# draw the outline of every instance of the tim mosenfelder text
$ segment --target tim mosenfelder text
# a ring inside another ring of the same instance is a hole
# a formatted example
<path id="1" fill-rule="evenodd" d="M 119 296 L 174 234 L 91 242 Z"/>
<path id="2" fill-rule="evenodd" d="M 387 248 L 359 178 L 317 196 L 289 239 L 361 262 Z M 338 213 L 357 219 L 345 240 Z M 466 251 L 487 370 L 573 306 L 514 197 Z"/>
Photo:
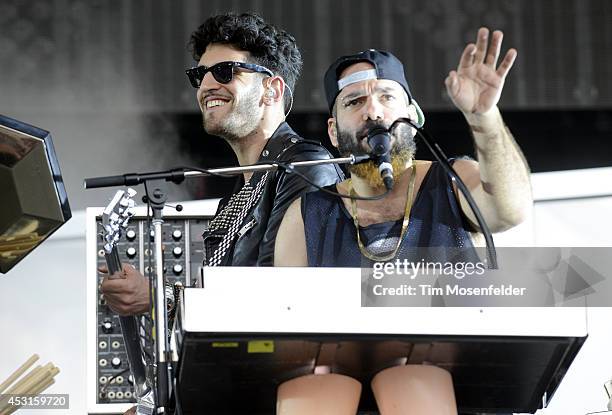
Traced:
<path id="1" fill-rule="evenodd" d="M 430 262 L 423 259 L 417 262 L 398 259 L 392 262 L 377 262 L 373 264 L 372 277 L 376 280 L 380 280 L 386 277 L 398 277 L 405 279 L 414 280 L 418 277 L 453 277 L 458 280 L 462 280 L 467 276 L 473 276 L 482 277 L 486 270 L 486 264 L 482 262 Z M 376 284 L 372 286 L 372 293 L 377 296 L 509 296 L 525 296 L 526 287 L 516 287 L 511 284 L 489 284 L 485 286 L 471 287 L 465 287 L 458 284 L 449 284 L 438 280 L 436 286 L 430 283 L 412 284 L 402 284 L 394 286 L 386 286 L 382 284 Z"/>

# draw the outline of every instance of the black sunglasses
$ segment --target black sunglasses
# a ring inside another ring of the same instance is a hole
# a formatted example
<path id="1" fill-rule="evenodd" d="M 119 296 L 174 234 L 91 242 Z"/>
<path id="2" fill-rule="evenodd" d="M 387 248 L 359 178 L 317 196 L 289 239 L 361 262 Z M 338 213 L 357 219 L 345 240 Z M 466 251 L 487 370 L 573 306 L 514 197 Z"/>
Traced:
<path id="1" fill-rule="evenodd" d="M 225 61 L 216 64 L 210 67 L 201 66 L 190 68 L 185 71 L 190 81 L 191 85 L 195 88 L 199 88 L 203 79 L 207 72 L 211 72 L 215 80 L 220 83 L 226 84 L 232 81 L 235 68 L 241 68 L 260 73 L 264 73 L 269 76 L 273 76 L 273 73 L 268 69 L 262 66 L 255 64 L 232 61 Z"/>

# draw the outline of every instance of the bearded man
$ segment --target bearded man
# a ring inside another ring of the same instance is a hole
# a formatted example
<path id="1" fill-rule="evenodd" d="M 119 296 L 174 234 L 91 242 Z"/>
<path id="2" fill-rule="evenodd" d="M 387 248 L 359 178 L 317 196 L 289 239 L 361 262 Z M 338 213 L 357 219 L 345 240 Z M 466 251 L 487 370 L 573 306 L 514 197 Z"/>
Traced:
<path id="1" fill-rule="evenodd" d="M 385 197 L 378 200 L 357 200 L 332 196 L 321 191 L 307 194 L 290 206 L 279 229 L 275 250 L 275 266 L 362 266 L 372 262 L 406 258 L 415 252 L 415 247 L 447 247 L 464 249 L 473 246 L 471 233 L 479 231 L 475 216 L 453 182 L 437 162 L 415 160 L 415 129 L 407 124 L 400 124 L 392 132 L 391 164 L 395 173 L 395 185 Z M 503 34 L 495 30 L 489 46 L 489 29 L 481 28 L 478 33 L 476 44 L 468 44 L 464 50 L 457 69 L 450 72 L 445 81 L 447 91 L 453 103 L 463 114 L 472 132 L 478 161 L 459 159 L 453 161 L 453 167 L 469 189 L 492 232 L 503 231 L 521 223 L 530 212 L 532 200 L 528 166 L 512 135 L 504 123 L 497 106 L 506 77 L 518 53 L 511 48 L 497 67 Z M 388 51 L 370 50 L 341 57 L 329 67 L 325 75 L 325 91 L 331 115 L 328 121 L 328 135 L 343 156 L 371 153 L 366 139 L 369 130 L 376 126 L 388 128 L 399 118 L 407 117 L 418 124 L 424 121 L 423 115 L 411 94 L 402 63 Z M 363 197 L 380 196 L 386 191 L 375 163 L 368 162 L 350 168 L 351 178 L 328 188 L 342 194 Z"/>

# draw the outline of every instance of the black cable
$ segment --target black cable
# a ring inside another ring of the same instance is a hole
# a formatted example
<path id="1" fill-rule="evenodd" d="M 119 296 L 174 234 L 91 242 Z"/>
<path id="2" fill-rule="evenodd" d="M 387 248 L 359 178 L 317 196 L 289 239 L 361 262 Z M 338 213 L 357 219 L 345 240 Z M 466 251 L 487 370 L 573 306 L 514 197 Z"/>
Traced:
<path id="1" fill-rule="evenodd" d="M 120 372 L 108 378 L 106 383 L 104 384 L 100 390 L 100 393 L 104 393 L 110 384 L 112 380 L 113 380 L 129 371 L 129 369 L 125 369 Z"/>
<path id="2" fill-rule="evenodd" d="M 145 362 L 149 362 L 152 360 L 152 356 L 150 352 L 149 352 L 143 348 L 141 350 L 141 357 Z M 149 366 L 148 363 L 147 366 Z"/>
<path id="3" fill-rule="evenodd" d="M 173 390 L 174 394 L 175 407 L 175 411 L 174 415 L 182 415 L 182 410 L 178 388 L 177 381 L 176 382 L 177 376 L 175 375 L 173 380 L 174 386 Z"/>
<path id="4" fill-rule="evenodd" d="M 148 341 L 152 341 L 152 335 L 150 334 L 149 333 L 150 328 L 143 324 L 140 318 L 138 319 L 139 325 L 140 327 L 145 334 L 144 336 L 141 333 L 141 337 L 144 337 L 147 336 L 146 337 Z M 153 322 L 146 322 L 150 324 Z"/>
<path id="5" fill-rule="evenodd" d="M 399 118 L 390 125 L 389 131 L 393 130 L 398 123 L 403 122 L 408 124 L 415 128 L 419 136 L 443 168 L 447 174 L 455 180 L 457 187 L 465 197 L 476 219 L 485 239 L 489 269 L 498 269 L 497 257 L 494 243 L 492 235 L 480 210 L 473 198 L 467 187 L 449 162 L 447 157 L 433 138 L 423 127 L 418 127 L 410 118 Z"/>
<path id="6" fill-rule="evenodd" d="M 141 340 L 145 341 L 145 347 L 147 347 L 151 344 L 152 340 L 152 337 L 147 333 L 145 334 L 140 334 L 140 336 L 139 336 Z M 144 352 L 144 349 L 143 350 Z"/>
<path id="7" fill-rule="evenodd" d="M 370 197 L 358 196 L 353 196 L 332 191 L 325 188 L 315 183 L 306 176 L 298 171 L 297 171 L 295 167 L 289 164 L 277 161 L 272 162 L 258 162 L 253 165 L 264 165 L 275 164 L 288 173 L 293 173 L 311 185 L 328 194 L 339 197 L 356 200 L 380 200 L 386 197 L 390 192 L 389 188 L 380 195 Z M 210 170 L 192 167 L 181 167 L 185 169 L 197 171 L 208 174 L 211 174 Z M 222 175 L 226 178 L 230 176 Z M 218 175 L 217 173 L 212 175 Z"/>

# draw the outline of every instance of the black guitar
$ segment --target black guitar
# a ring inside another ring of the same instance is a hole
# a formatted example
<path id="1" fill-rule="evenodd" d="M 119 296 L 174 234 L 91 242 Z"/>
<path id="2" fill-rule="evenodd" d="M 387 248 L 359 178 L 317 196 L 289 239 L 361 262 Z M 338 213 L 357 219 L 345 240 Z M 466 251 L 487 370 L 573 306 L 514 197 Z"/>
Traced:
<path id="1" fill-rule="evenodd" d="M 120 324 L 126 349 L 130 370 L 134 380 L 134 388 L 137 405 L 136 410 L 136 415 L 151 415 L 155 409 L 154 395 L 152 387 L 151 376 L 147 376 L 151 371 L 144 353 L 141 338 L 139 318 L 135 316 L 119 316 Z M 104 231 L 103 235 L 105 256 L 110 278 L 116 273 L 122 271 L 117 245 L 123 232 L 127 228 L 128 222 L 134 213 L 134 203 L 133 198 L 136 193 L 132 188 L 126 191 L 119 190 L 105 209 L 102 216 L 102 220 Z"/>

